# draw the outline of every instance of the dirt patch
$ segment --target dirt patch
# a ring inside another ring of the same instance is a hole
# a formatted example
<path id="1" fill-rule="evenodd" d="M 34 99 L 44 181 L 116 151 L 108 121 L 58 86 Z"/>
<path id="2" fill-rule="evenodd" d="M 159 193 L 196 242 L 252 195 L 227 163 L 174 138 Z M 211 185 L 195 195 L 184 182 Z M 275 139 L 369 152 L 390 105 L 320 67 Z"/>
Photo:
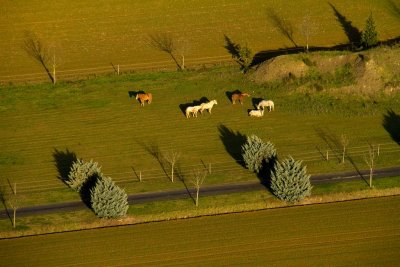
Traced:
<path id="1" fill-rule="evenodd" d="M 270 82 L 271 81 L 280 80 L 286 78 L 291 78 L 304 76 L 309 70 L 309 66 L 303 61 L 297 57 L 289 55 L 283 55 L 271 59 L 259 65 L 256 70 L 251 76 L 252 80 L 258 83 Z"/>
<path id="2" fill-rule="evenodd" d="M 380 90 L 400 91 L 400 47 L 381 47 L 372 50 L 356 52 L 355 53 L 334 51 L 320 52 L 322 51 L 305 54 L 285 55 L 276 57 L 260 64 L 250 76 L 250 79 L 257 83 L 262 83 L 302 77 L 312 70 L 322 74 L 327 73 L 334 74 L 344 68 L 349 68 L 354 77 L 354 84 L 343 87 L 344 92 L 350 90 L 355 93 L 374 93 Z"/>

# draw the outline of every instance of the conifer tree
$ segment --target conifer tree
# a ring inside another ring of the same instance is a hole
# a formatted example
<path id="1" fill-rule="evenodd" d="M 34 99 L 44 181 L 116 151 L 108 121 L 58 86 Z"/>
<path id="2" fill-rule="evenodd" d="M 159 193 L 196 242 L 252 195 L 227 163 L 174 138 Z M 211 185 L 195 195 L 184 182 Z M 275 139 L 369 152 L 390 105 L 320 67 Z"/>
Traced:
<path id="1" fill-rule="evenodd" d="M 276 164 L 275 170 L 271 176 L 271 188 L 274 194 L 280 199 L 289 202 L 294 202 L 298 201 L 311 194 L 312 187 L 310 181 L 310 175 L 308 175 L 306 170 L 306 166 L 302 166 L 302 161 L 295 161 L 291 156 L 281 162 Z"/>
<path id="2" fill-rule="evenodd" d="M 93 162 L 92 160 L 89 162 L 85 162 L 81 159 L 78 159 L 78 160 L 74 162 L 72 166 L 66 182 L 69 186 L 71 188 L 74 190 L 79 192 L 86 182 L 92 177 L 97 176 L 95 177 L 100 177 L 102 176 L 101 169 L 97 162 Z"/>
<path id="3" fill-rule="evenodd" d="M 258 173 L 262 168 L 263 164 L 268 162 L 276 158 L 276 150 L 274 146 L 271 142 L 264 143 L 260 138 L 255 135 L 251 135 L 250 137 L 247 137 L 247 141 L 242 147 L 242 156 L 247 168 L 251 171 Z"/>
<path id="4" fill-rule="evenodd" d="M 111 178 L 107 177 L 102 177 L 97 180 L 96 185 L 92 188 L 91 193 L 91 206 L 96 215 L 101 218 L 113 218 L 120 217 L 126 215 L 128 208 L 128 199 L 127 195 L 124 190 L 119 187 L 113 182 Z"/>
<path id="5" fill-rule="evenodd" d="M 372 13 L 370 13 L 370 14 L 366 21 L 366 25 L 364 31 L 362 32 L 361 39 L 361 43 L 367 47 L 367 48 L 373 46 L 377 44 L 378 40 L 378 34 L 376 30 L 375 23 L 375 22 L 372 16 Z"/>

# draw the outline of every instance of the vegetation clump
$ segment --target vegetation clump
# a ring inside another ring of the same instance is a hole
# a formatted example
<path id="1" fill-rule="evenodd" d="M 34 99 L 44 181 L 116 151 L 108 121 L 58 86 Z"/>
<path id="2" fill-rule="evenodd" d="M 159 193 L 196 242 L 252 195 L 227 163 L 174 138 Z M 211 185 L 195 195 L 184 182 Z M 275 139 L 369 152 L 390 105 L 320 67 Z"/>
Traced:
<path id="1" fill-rule="evenodd" d="M 276 158 L 276 150 L 274 146 L 271 142 L 264 143 L 260 138 L 255 135 L 251 135 L 250 137 L 247 137 L 247 141 L 242 147 L 242 156 L 246 166 L 249 170 L 254 172 L 259 173 L 262 168 L 264 164 L 268 163 Z"/>
<path id="2" fill-rule="evenodd" d="M 276 164 L 275 170 L 271 176 L 271 188 L 274 194 L 280 199 L 289 202 L 296 202 L 311 194 L 312 187 L 310 181 L 310 175 L 307 174 L 306 166 L 302 166 L 302 162 L 294 160 L 291 156 L 281 162 Z"/>
<path id="3" fill-rule="evenodd" d="M 111 178 L 107 177 L 102 177 L 98 179 L 95 185 L 91 190 L 91 206 L 96 215 L 101 218 L 113 218 L 125 216 L 129 207 L 128 204 L 128 198 L 125 190 L 120 188 L 113 182 Z"/>
<path id="4" fill-rule="evenodd" d="M 82 187 L 90 180 L 94 177 L 101 177 L 102 175 L 101 170 L 101 166 L 98 166 L 98 163 L 91 160 L 90 162 L 86 162 L 81 159 L 78 159 L 78 160 L 74 162 L 72 166 L 66 182 L 67 183 L 69 187 L 78 192 L 81 191 Z"/>
<path id="5" fill-rule="evenodd" d="M 377 44 L 378 40 L 378 34 L 375 26 L 375 22 L 372 16 L 372 12 L 367 19 L 366 22 L 365 30 L 362 32 L 361 37 L 361 43 L 367 48 L 371 47 Z"/>

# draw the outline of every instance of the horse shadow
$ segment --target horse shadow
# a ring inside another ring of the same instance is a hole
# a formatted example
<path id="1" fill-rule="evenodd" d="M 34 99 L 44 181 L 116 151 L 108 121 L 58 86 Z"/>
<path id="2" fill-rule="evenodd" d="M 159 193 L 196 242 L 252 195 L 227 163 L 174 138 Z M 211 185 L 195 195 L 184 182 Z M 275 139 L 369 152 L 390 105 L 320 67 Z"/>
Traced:
<path id="1" fill-rule="evenodd" d="M 255 109 L 256 109 L 257 105 L 263 100 L 265 99 L 261 98 L 255 98 L 253 97 L 251 101 L 252 101 L 252 104 Z"/>
<path id="2" fill-rule="evenodd" d="M 186 103 L 184 104 L 180 104 L 179 107 L 183 115 L 186 117 L 186 111 L 187 107 L 192 106 L 197 106 L 203 104 L 201 103 L 205 103 L 209 102 L 209 99 L 206 97 L 202 97 L 198 100 L 194 100 L 191 102 Z"/>
<path id="3" fill-rule="evenodd" d="M 130 99 L 132 98 L 136 98 L 136 95 L 138 94 L 142 94 L 146 93 L 142 90 L 138 90 L 140 91 L 128 91 L 128 94 Z M 139 100 L 138 101 L 139 103 Z"/>
<path id="4" fill-rule="evenodd" d="M 239 94 L 243 93 L 239 90 L 235 90 L 233 91 L 226 91 L 225 94 L 229 101 L 233 103 L 232 100 L 232 95 L 235 94 Z"/>

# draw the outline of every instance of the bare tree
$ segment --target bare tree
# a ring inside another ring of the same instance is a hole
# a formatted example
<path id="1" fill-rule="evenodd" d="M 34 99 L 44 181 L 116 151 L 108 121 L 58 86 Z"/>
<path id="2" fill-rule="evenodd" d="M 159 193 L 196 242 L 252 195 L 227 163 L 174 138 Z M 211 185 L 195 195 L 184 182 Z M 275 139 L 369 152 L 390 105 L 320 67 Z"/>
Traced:
<path id="1" fill-rule="evenodd" d="M 346 152 L 347 147 L 349 143 L 349 138 L 344 134 L 342 134 L 341 137 L 340 142 L 341 140 L 342 150 L 342 163 L 344 163 Z"/>
<path id="2" fill-rule="evenodd" d="M 167 33 L 163 32 L 165 33 L 158 33 L 150 35 L 150 45 L 154 48 L 162 52 L 169 54 L 177 66 L 178 70 L 184 70 L 185 66 L 185 59 L 184 54 L 186 51 L 187 45 L 184 45 L 182 41 L 177 41 L 173 38 L 171 34 Z M 181 62 L 177 61 L 176 54 L 179 54 L 181 57 Z"/>
<path id="3" fill-rule="evenodd" d="M 308 10 L 307 12 L 303 18 L 301 23 L 300 26 L 300 31 L 304 38 L 305 38 L 306 46 L 306 52 L 309 52 L 309 44 L 311 36 L 317 31 L 317 26 L 314 21 L 312 21 L 310 12 Z"/>
<path id="4" fill-rule="evenodd" d="M 374 146 L 370 145 L 369 146 L 368 152 L 365 156 L 364 154 L 364 160 L 369 167 L 370 172 L 369 175 L 369 184 L 370 188 L 372 188 L 372 184 L 373 174 L 375 167 L 375 161 L 376 155 Z"/>
<path id="5" fill-rule="evenodd" d="M 206 171 L 205 170 L 201 170 L 197 169 L 193 171 L 193 176 L 191 181 L 194 186 L 195 186 L 196 190 L 196 196 L 195 201 L 196 207 L 198 207 L 199 201 L 199 193 L 201 186 L 203 183 L 205 179 L 206 175 Z"/>
<path id="6" fill-rule="evenodd" d="M 174 182 L 174 172 L 175 166 L 181 155 L 179 151 L 174 150 L 170 150 L 165 153 L 164 152 L 164 157 L 166 161 L 170 164 L 171 168 L 171 181 Z"/>
<path id="7" fill-rule="evenodd" d="M 55 76 L 56 58 L 55 53 L 55 49 L 53 49 L 53 56 L 51 56 L 51 49 L 41 41 L 35 33 L 31 32 L 26 32 L 24 41 L 23 48 L 29 56 L 42 65 L 53 84 L 56 82 Z M 53 75 L 50 71 L 48 67 L 50 63 L 53 67 Z"/>

